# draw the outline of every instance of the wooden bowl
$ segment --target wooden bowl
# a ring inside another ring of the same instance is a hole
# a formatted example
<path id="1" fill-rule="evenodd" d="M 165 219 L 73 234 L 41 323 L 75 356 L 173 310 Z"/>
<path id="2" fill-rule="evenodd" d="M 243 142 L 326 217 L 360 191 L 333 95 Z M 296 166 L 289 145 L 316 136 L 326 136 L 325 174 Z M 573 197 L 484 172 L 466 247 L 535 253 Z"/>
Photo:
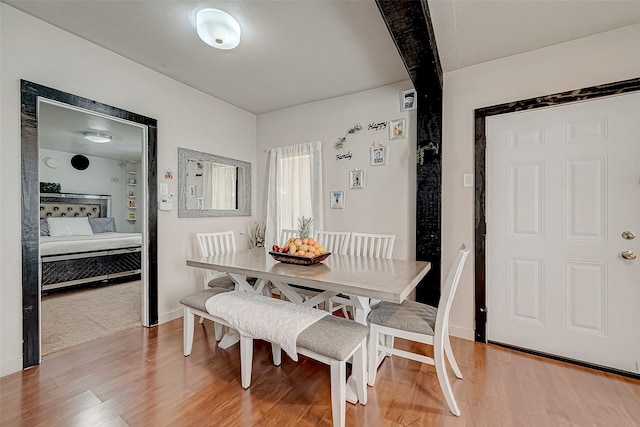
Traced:
<path id="1" fill-rule="evenodd" d="M 269 251 L 269 254 L 277 261 L 285 263 L 301 265 L 311 265 L 319 263 L 325 260 L 332 253 L 328 252 L 311 258 L 308 257 L 292 255 L 285 253 Z"/>

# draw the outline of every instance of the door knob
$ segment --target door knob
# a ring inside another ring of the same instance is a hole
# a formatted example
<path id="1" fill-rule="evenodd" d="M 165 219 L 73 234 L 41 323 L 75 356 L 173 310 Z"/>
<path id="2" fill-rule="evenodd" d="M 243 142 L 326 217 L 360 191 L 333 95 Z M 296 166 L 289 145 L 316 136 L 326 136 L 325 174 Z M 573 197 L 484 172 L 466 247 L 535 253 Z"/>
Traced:
<path id="1" fill-rule="evenodd" d="M 636 258 L 636 254 L 632 251 L 623 251 L 621 254 L 621 255 L 624 259 L 631 260 L 635 260 Z"/>
<path id="2" fill-rule="evenodd" d="M 623 239 L 627 240 L 631 240 L 635 238 L 636 237 L 634 233 L 631 231 L 624 231 L 621 235 Z"/>

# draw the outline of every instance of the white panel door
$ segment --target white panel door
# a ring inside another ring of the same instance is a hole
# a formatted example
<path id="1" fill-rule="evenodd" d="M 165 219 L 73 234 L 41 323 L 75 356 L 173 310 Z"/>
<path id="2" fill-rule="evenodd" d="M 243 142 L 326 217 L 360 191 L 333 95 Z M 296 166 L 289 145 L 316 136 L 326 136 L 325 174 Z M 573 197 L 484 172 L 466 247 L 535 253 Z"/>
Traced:
<path id="1" fill-rule="evenodd" d="M 640 92 L 567 105 L 490 117 L 487 121 L 487 303 L 488 313 L 487 336 L 490 340 L 626 371 L 638 373 L 640 361 Z M 622 251 L 632 251 L 639 257 L 635 260 L 624 259 Z M 627 230 L 639 236 L 628 241 L 621 236 Z"/>

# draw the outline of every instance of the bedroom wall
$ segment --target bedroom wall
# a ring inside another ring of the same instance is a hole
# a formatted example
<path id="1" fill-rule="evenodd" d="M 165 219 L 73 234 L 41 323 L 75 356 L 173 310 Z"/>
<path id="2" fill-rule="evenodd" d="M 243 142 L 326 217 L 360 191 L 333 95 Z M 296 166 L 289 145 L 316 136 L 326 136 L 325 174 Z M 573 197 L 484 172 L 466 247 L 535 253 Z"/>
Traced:
<path id="1" fill-rule="evenodd" d="M 443 129 L 443 224 L 443 266 L 449 266 L 461 242 L 474 243 L 474 188 L 463 188 L 463 173 L 474 172 L 474 109 L 524 99 L 633 78 L 640 77 L 640 57 L 637 53 L 640 30 L 640 24 L 481 64 L 445 74 Z M 450 322 L 452 333 L 472 340 L 474 329 L 474 260 L 472 254 L 467 261 L 452 310 Z"/>
<path id="2" fill-rule="evenodd" d="M 254 115 L 177 82 L 156 72 L 0 3 L 0 107 L 1 111 L 0 156 L 2 205 L 0 209 L 0 272 L 0 376 L 22 369 L 21 247 L 20 134 L 20 79 L 28 80 L 157 119 L 158 123 L 158 174 L 160 183 L 167 182 L 172 193 L 177 194 L 177 147 L 183 147 L 247 161 L 256 164 L 256 119 Z M 201 288 L 200 273 L 185 266 L 185 259 L 195 253 L 193 238 L 196 232 L 234 230 L 240 248 L 249 246 L 239 233 L 244 232 L 251 218 L 177 218 L 177 202 L 171 212 L 158 212 L 158 270 L 159 315 L 162 322 L 181 316 L 180 297 Z M 174 180 L 164 180 L 167 168 L 174 172 Z M 251 204 L 255 206 L 255 193 Z M 257 181 L 253 178 L 254 189 Z"/>
<path id="3" fill-rule="evenodd" d="M 71 166 L 70 162 L 75 153 L 70 153 L 54 150 L 40 149 L 40 182 L 46 182 L 59 183 L 63 193 L 70 193 L 111 195 L 111 215 L 116 221 L 116 231 L 121 232 L 135 232 L 136 223 L 127 221 L 128 213 L 126 206 L 126 183 L 127 175 L 124 165 L 118 160 L 90 156 L 86 156 L 90 162 L 89 167 L 84 170 L 77 170 Z M 45 157 L 53 158 L 59 162 L 59 166 L 53 170 L 42 163 Z"/>
<path id="4" fill-rule="evenodd" d="M 400 112 L 400 92 L 413 88 L 409 81 L 354 94 L 311 103 L 259 115 L 257 119 L 257 146 L 258 180 L 261 184 L 258 201 L 262 215 L 266 216 L 265 207 L 268 156 L 265 149 L 318 140 L 323 141 L 323 179 L 324 229 L 334 231 L 353 231 L 396 235 L 393 257 L 400 259 L 409 259 L 415 257 L 415 236 L 416 110 Z M 377 130 L 369 129 L 369 124 L 386 122 L 402 118 L 406 119 L 406 138 L 389 140 L 389 128 Z M 383 166 L 370 166 L 370 148 L 375 141 L 387 147 L 387 164 Z M 349 170 L 360 169 L 365 171 L 365 189 L 349 190 Z M 345 195 L 345 209 L 330 209 L 329 194 L 331 190 L 343 190 Z M 339 137 L 343 137 L 356 123 L 360 123 L 363 129 L 347 136 L 343 150 L 336 150 L 333 145 Z M 337 160 L 335 156 L 348 154 L 352 157 Z"/>

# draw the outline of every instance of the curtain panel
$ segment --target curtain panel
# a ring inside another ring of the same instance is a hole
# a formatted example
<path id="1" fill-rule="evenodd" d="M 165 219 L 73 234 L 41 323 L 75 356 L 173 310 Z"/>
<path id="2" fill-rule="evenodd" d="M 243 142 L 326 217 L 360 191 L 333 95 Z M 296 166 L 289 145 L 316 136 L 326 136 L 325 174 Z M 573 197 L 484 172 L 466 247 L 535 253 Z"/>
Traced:
<path id="1" fill-rule="evenodd" d="M 316 141 L 283 147 L 274 148 L 269 150 L 267 209 L 266 246 L 268 248 L 275 244 L 281 245 L 279 234 L 282 229 L 298 229 L 298 218 L 304 216 L 313 218 L 313 230 L 319 230 L 323 229 L 322 162 L 322 149 L 320 141 Z"/>

